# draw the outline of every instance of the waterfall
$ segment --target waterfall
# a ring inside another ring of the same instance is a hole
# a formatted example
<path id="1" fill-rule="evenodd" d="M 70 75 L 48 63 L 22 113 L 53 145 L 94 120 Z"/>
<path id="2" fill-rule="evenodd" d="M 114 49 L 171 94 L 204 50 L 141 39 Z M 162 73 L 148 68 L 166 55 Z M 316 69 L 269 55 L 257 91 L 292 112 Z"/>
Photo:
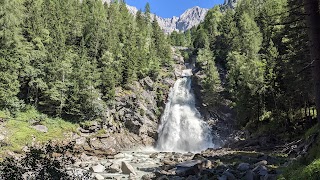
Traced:
<path id="1" fill-rule="evenodd" d="M 198 111 L 195 106 L 195 98 L 193 93 L 191 89 L 191 79 L 190 77 L 192 73 L 190 69 L 183 72 L 183 78 L 178 79 L 173 87 L 170 92 L 163 116 L 161 118 L 161 123 L 158 130 L 159 135 L 157 144 L 156 148 L 161 151 L 191 152 L 198 152 L 214 146 L 212 141 L 212 137 L 210 128 L 207 123 L 202 120 Z"/>

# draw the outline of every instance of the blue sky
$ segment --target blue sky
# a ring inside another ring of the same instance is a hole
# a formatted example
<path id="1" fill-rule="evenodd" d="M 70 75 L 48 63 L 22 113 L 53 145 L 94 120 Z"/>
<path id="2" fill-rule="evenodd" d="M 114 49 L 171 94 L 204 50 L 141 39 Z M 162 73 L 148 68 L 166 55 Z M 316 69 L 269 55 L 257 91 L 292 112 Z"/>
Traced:
<path id="1" fill-rule="evenodd" d="M 162 17 L 166 18 L 174 16 L 179 16 L 187 9 L 195 6 L 199 6 L 205 8 L 212 8 L 214 5 L 221 4 L 225 1 L 223 0 L 126 0 L 125 2 L 130 5 L 133 6 L 137 7 L 139 9 L 144 10 L 145 5 L 148 1 L 151 7 L 151 12 L 156 14 Z"/>

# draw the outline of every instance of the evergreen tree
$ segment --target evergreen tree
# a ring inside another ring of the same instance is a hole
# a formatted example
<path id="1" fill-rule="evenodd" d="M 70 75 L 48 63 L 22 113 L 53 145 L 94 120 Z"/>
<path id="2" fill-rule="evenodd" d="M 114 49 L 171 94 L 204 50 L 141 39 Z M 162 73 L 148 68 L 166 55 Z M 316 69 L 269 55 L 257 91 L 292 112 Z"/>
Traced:
<path id="1" fill-rule="evenodd" d="M 23 4 L 18 0 L 4 0 L 0 2 L 0 70 L 0 109 L 19 110 L 20 103 L 17 97 L 19 90 L 20 85 L 19 82 L 19 75 L 22 67 L 27 61 L 24 47 L 24 39 L 22 35 L 22 30 L 23 8 Z"/>
<path id="2" fill-rule="evenodd" d="M 200 49 L 198 52 L 197 58 L 197 62 L 204 70 L 204 72 L 206 76 L 201 83 L 203 85 L 204 95 L 204 99 L 206 99 L 206 103 L 210 104 L 211 105 L 215 105 L 219 104 L 221 97 L 220 98 L 220 93 L 222 90 L 221 83 L 218 71 L 214 61 L 212 52 L 208 49 Z"/>

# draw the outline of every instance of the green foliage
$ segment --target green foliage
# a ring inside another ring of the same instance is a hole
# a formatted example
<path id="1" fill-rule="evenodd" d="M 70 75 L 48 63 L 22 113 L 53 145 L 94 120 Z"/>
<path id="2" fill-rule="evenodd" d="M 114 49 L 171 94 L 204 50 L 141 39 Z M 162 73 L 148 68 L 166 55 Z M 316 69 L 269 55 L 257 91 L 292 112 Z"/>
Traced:
<path id="1" fill-rule="evenodd" d="M 16 151 L 20 151 L 22 147 L 27 145 L 31 145 L 33 138 L 37 141 L 43 143 L 41 142 L 46 142 L 49 140 L 57 139 L 56 140 L 62 139 L 61 140 L 65 138 L 66 133 L 71 132 L 76 132 L 78 125 L 70 122 L 65 121 L 59 118 L 49 118 L 45 115 L 40 113 L 36 110 L 30 106 L 25 112 L 21 112 L 17 113 L 15 117 L 7 117 L 6 127 L 9 133 L 8 142 L 6 142 L 9 146 L 0 148 L 1 150 L 8 149 Z M 48 129 L 47 133 L 40 132 L 32 128 L 33 123 L 39 123 L 46 126 Z"/>
<path id="2" fill-rule="evenodd" d="M 204 93 L 204 99 L 206 103 L 213 105 L 215 105 L 219 104 L 221 97 L 220 98 L 220 93 L 222 90 L 221 83 L 218 71 L 213 58 L 214 58 L 212 52 L 208 49 L 199 49 L 197 59 L 197 63 L 198 63 L 202 64 L 199 66 L 203 69 L 206 76 L 201 83 L 203 87 Z"/>
<path id="3" fill-rule="evenodd" d="M 146 15 L 139 14 L 135 17 L 129 13 L 123 1 L 105 4 L 100 0 L 86 0 L 82 1 L 76 0 L 65 1 L 53 0 L 15 0 L 11 1 L 5 0 L 0 2 L 0 69 L 0 110 L 7 110 L 14 112 L 21 110 L 26 103 L 32 105 L 42 112 L 54 116 L 65 117 L 79 121 L 100 118 L 104 118 L 106 105 L 111 104 L 115 95 L 115 88 L 121 86 L 126 86 L 139 79 L 148 76 L 157 77 L 161 66 L 172 67 L 171 52 L 169 41 L 160 28 L 157 22 L 150 19 L 150 5 L 146 4 Z"/>
<path id="4" fill-rule="evenodd" d="M 319 125 L 317 124 L 311 128 L 306 132 L 304 136 L 307 141 L 316 137 L 315 141 L 313 141 L 307 154 L 299 159 L 293 161 L 288 167 L 284 168 L 284 172 L 279 179 L 292 179 L 296 180 L 301 179 L 308 179 L 315 180 L 320 178 L 320 158 L 319 147 L 320 143 L 319 132 Z"/>
<path id="5" fill-rule="evenodd" d="M 214 60 L 224 73 L 221 77 L 222 78 L 225 98 L 231 100 L 233 106 L 237 113 L 238 124 L 246 128 L 253 133 L 258 126 L 266 125 L 263 131 L 272 133 L 272 127 L 279 126 L 279 132 L 291 132 L 294 125 L 302 121 L 305 124 L 312 121 L 314 117 L 314 113 L 310 114 L 305 113 L 314 107 L 314 99 L 313 84 L 309 82 L 312 77 L 311 72 L 308 68 L 311 62 L 308 51 L 308 41 L 305 21 L 301 16 L 304 12 L 302 1 L 284 0 L 268 0 L 264 1 L 254 0 L 241 0 L 238 4 L 235 10 L 225 9 L 222 14 L 218 7 L 211 9 L 208 13 L 203 23 L 196 28 L 191 29 L 193 46 L 196 48 L 195 52 L 199 51 L 203 54 L 202 49 L 210 49 Z M 208 76 L 215 70 L 207 71 L 204 73 Z M 201 60 L 201 55 L 198 61 L 204 61 L 207 59 Z M 208 94 L 213 96 L 214 92 Z"/>
<path id="6" fill-rule="evenodd" d="M 0 109 L 7 109 L 13 111 L 19 110 L 21 103 L 18 98 L 17 95 L 19 92 L 20 83 L 19 85 L 19 73 L 22 66 L 26 60 L 25 56 L 26 54 L 24 47 L 26 45 L 23 39 L 22 32 L 21 24 L 24 17 L 23 11 L 23 7 L 22 3 L 18 0 L 8 1 L 10 0 L 0 1 L 0 70 Z"/>

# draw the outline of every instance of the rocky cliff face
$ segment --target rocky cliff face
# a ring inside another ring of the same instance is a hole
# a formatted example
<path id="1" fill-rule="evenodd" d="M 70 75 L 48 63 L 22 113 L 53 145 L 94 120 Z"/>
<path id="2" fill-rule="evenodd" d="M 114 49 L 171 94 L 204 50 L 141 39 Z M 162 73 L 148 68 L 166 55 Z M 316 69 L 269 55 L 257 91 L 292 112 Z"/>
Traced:
<path id="1" fill-rule="evenodd" d="M 204 19 L 208 11 L 208 9 L 197 7 L 199 6 L 196 6 L 185 11 L 180 17 L 164 18 L 157 16 L 156 17 L 160 26 L 165 32 L 166 33 L 170 33 L 174 31 L 178 31 L 183 32 L 201 23 Z"/>
<path id="2" fill-rule="evenodd" d="M 153 79 L 148 77 L 136 81 L 124 88 L 120 87 L 116 89 L 115 99 L 113 104 L 109 106 L 106 119 L 93 121 L 89 123 L 82 124 L 79 129 L 79 133 L 73 135 L 72 139 L 76 141 L 76 144 L 80 151 L 84 151 L 90 155 L 109 155 L 114 153 L 118 150 L 129 149 L 138 147 L 151 146 L 156 142 L 158 134 L 157 131 L 160 118 L 162 112 L 171 86 L 175 83 L 176 78 L 181 75 L 182 70 L 184 66 L 183 58 L 179 55 L 175 55 L 174 58 L 176 61 L 175 69 L 174 71 L 164 68 L 157 79 Z"/>
<path id="3" fill-rule="evenodd" d="M 174 31 L 183 32 L 191 28 L 200 24 L 204 19 L 209 9 L 203 8 L 196 6 L 194 7 L 186 10 L 180 17 L 164 18 L 161 17 L 154 14 L 151 14 L 151 16 L 156 18 L 160 26 L 166 34 L 170 34 Z M 135 15 L 138 11 L 139 10 L 135 7 L 128 5 L 127 6 L 128 10 L 131 14 Z M 112 0 L 104 0 L 102 1 L 110 4 Z"/>
<path id="4" fill-rule="evenodd" d="M 209 9 L 202 8 L 197 6 L 194 7 L 189 9 L 184 12 L 180 17 L 164 18 L 161 17 L 153 14 L 151 16 L 155 17 L 157 20 L 160 26 L 166 34 L 172 33 L 174 31 L 184 32 L 185 31 L 192 28 L 193 27 L 199 25 L 204 19 Z M 138 11 L 139 10 L 135 7 L 127 5 L 127 7 L 130 13 L 135 15 Z"/>
<path id="5" fill-rule="evenodd" d="M 240 0 L 224 0 L 224 4 L 220 5 L 221 10 L 224 11 L 228 8 L 235 9 L 236 6 L 239 1 Z"/>

